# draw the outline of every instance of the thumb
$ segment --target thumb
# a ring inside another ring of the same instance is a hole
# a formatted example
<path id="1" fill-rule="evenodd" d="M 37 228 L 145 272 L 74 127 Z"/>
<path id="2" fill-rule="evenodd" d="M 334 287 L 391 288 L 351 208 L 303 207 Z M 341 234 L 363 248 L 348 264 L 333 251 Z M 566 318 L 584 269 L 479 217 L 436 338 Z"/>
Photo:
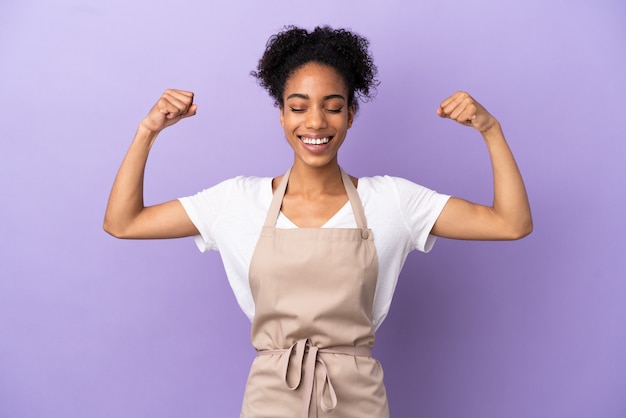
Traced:
<path id="1" fill-rule="evenodd" d="M 185 113 L 181 115 L 181 118 L 185 118 L 190 117 L 196 115 L 197 110 L 198 106 L 197 104 L 192 104 L 189 108 Z"/>

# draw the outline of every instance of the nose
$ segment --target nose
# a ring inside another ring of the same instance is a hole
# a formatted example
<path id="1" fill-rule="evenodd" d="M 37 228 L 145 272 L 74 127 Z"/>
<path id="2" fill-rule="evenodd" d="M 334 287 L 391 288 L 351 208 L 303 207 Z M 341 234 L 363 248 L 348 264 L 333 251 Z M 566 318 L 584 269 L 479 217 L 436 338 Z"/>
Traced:
<path id="1" fill-rule="evenodd" d="M 307 113 L 307 117 L 304 125 L 308 128 L 317 130 L 321 129 L 326 128 L 326 120 L 324 111 L 321 108 L 311 107 Z"/>

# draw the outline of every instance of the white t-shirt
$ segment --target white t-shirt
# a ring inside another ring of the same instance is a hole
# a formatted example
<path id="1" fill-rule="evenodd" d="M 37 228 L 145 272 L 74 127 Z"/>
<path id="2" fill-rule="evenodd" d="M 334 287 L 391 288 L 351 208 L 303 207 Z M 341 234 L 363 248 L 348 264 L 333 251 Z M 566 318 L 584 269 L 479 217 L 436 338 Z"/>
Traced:
<path id="1" fill-rule="evenodd" d="M 409 252 L 415 249 L 424 252 L 430 251 L 436 238 L 429 233 L 449 197 L 401 178 L 385 176 L 359 178 L 357 190 L 363 205 L 368 225 L 372 232 L 378 258 L 379 270 L 373 309 L 373 324 L 377 329 L 387 315 L 400 272 Z M 220 183 L 195 195 L 179 199 L 191 220 L 201 234 L 194 238 L 200 251 L 215 250 L 220 252 L 228 279 L 243 312 L 252 320 L 254 316 L 254 304 L 248 280 L 249 265 L 272 198 L 272 178 L 248 177 L 240 176 Z M 327 228 L 356 228 L 356 223 L 349 201 L 322 227 Z M 290 220 L 280 212 L 276 228 L 297 228 Z"/>

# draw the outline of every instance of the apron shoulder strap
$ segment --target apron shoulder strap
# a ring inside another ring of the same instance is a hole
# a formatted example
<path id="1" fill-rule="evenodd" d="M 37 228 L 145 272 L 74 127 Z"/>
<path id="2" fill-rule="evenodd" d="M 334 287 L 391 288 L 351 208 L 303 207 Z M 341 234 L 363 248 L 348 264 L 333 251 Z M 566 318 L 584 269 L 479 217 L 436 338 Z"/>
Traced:
<path id="1" fill-rule="evenodd" d="M 275 191 L 264 223 L 264 227 L 274 227 L 279 214 L 282 203 L 283 198 L 286 190 L 291 169 L 290 167 L 282 177 L 281 181 Z"/>
<path id="2" fill-rule="evenodd" d="M 351 179 L 347 173 L 340 167 L 343 182 L 354 214 L 357 226 L 360 229 L 367 229 L 367 223 L 362 203 L 357 191 Z"/>

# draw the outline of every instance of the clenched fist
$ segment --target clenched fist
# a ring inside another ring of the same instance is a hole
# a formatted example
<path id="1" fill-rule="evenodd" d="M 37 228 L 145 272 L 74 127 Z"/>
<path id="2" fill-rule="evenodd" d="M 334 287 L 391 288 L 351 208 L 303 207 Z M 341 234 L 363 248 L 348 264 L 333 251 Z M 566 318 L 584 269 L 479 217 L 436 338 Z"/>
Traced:
<path id="1" fill-rule="evenodd" d="M 458 92 L 441 102 L 440 106 L 437 110 L 439 117 L 449 118 L 458 122 L 464 125 L 473 127 L 482 133 L 487 131 L 494 126 L 498 124 L 497 120 L 479 103 L 466 92 Z"/>
<path id="2" fill-rule="evenodd" d="M 166 90 L 141 123 L 142 126 L 152 132 L 159 132 L 165 128 L 176 123 L 181 119 L 195 115 L 197 109 L 197 105 L 193 103 L 194 93 L 181 90 L 169 89 Z"/>

